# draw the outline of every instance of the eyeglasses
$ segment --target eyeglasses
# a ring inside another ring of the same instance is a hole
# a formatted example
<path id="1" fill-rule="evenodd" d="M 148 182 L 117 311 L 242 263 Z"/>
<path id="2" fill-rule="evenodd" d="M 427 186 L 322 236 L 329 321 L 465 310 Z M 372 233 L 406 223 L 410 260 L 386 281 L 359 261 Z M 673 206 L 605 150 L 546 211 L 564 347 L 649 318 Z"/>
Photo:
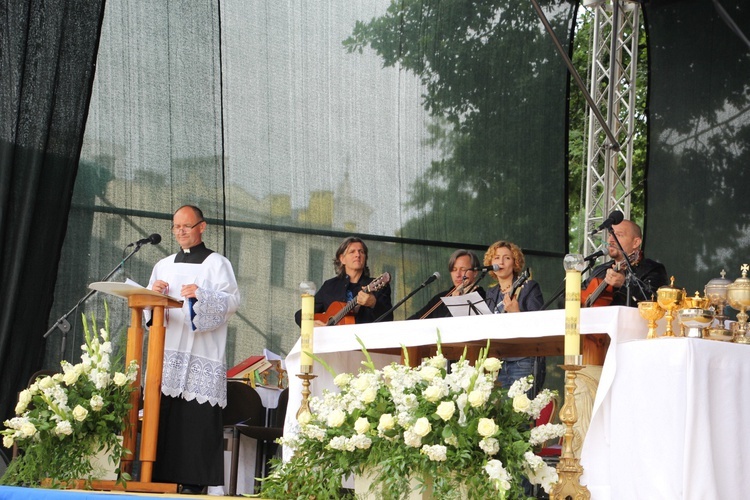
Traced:
<path id="1" fill-rule="evenodd" d="M 173 225 L 171 226 L 171 230 L 173 233 L 188 232 L 195 228 L 197 226 L 206 221 L 202 220 L 192 225 Z"/>

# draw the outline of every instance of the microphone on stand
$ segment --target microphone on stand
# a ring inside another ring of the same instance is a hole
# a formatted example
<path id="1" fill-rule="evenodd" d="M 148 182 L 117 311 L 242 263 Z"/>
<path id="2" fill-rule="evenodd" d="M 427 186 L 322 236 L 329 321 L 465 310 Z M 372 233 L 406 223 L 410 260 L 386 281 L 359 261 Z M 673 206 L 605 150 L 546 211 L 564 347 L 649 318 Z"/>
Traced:
<path id="1" fill-rule="evenodd" d="M 435 280 L 440 278 L 440 273 L 436 271 L 426 280 L 420 285 L 420 289 L 421 288 L 430 284 L 435 281 Z"/>
<path id="2" fill-rule="evenodd" d="M 499 271 L 501 267 L 497 264 L 491 264 L 493 265 L 484 266 L 480 266 L 472 268 L 471 271 Z"/>
<path id="3" fill-rule="evenodd" d="M 141 239 L 136 242 L 128 244 L 126 248 L 131 247 L 135 245 L 138 248 L 145 244 L 152 244 L 156 245 L 160 243 L 162 238 L 160 234 L 154 233 L 149 236 L 149 237 Z"/>
<path id="4" fill-rule="evenodd" d="M 420 285 L 397 303 L 379 317 L 372 322 L 374 323 L 379 322 L 391 313 L 419 291 L 440 277 L 440 273 L 436 271 L 429 277 Z"/>
<path id="5" fill-rule="evenodd" d="M 617 209 L 610 214 L 608 218 L 603 221 L 596 229 L 591 231 L 590 235 L 592 236 L 602 231 L 602 230 L 611 228 L 611 226 L 619 224 L 624 220 L 624 216 L 622 212 Z"/>
<path id="6" fill-rule="evenodd" d="M 584 261 L 587 262 L 595 261 L 596 260 L 604 255 L 604 251 L 603 250 L 599 250 L 584 258 Z"/>

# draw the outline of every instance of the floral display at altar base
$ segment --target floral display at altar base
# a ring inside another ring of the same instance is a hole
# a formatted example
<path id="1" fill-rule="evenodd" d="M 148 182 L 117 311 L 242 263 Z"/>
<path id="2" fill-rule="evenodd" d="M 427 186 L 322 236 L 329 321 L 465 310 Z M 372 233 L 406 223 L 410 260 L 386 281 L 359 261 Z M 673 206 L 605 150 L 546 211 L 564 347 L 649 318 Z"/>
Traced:
<path id="1" fill-rule="evenodd" d="M 532 451 L 547 441 L 562 435 L 565 426 L 548 424 L 533 428 L 529 425 L 556 394 L 546 388 L 532 401 L 526 394 L 533 382 L 533 377 L 520 379 L 507 391 L 494 384 L 502 362 L 496 358 L 487 358 L 485 348 L 473 366 L 463 357 L 448 370 L 447 361 L 441 353 L 438 340 L 438 354 L 414 368 L 396 363 L 377 370 L 363 346 L 366 362 L 358 375 L 338 374 L 334 381 L 341 392 L 328 391 L 310 401 L 310 411 L 300 414 L 295 435 L 282 438 L 279 442 L 293 451 L 292 457 L 286 462 L 276 461 L 271 474 L 263 481 L 261 492 L 264 498 L 344 498 L 352 494 L 341 488 L 342 478 L 354 475 L 368 478 L 367 498 L 409 498 L 415 491 L 419 498 L 525 498 L 524 479 L 549 491 L 558 474 Z M 364 498 L 360 487 L 357 498 Z"/>
<path id="2" fill-rule="evenodd" d="M 9 448 L 18 445 L 20 456 L 11 462 L 0 482 L 7 485 L 64 487 L 79 480 L 101 479 L 102 469 L 114 469 L 119 481 L 123 482 L 130 478 L 127 474 L 119 474 L 119 459 L 123 456 L 122 435 L 131 405 L 129 400 L 138 371 L 137 363 L 133 362 L 122 371 L 116 371 L 110 358 L 112 347 L 109 337 L 109 314 L 105 304 L 105 325 L 97 332 L 96 318 L 92 315 L 90 327 L 85 314 L 83 320 L 85 338 L 80 363 L 73 365 L 66 361 L 61 362 L 62 373 L 40 378 L 20 393 L 14 417 L 5 421 L 1 431 L 4 447 Z M 97 465 L 92 459 L 99 454 L 105 456 L 109 466 Z"/>

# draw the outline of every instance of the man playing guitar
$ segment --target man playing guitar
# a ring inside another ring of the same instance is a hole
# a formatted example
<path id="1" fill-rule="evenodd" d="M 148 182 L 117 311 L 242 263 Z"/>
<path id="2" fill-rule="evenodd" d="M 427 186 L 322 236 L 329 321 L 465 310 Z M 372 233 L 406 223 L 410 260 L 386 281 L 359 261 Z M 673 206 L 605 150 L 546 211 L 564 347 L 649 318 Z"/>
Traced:
<path id="1" fill-rule="evenodd" d="M 625 219 L 620 224 L 614 225 L 608 235 L 608 254 L 614 260 L 598 266 L 593 269 L 590 276 L 583 286 L 584 291 L 588 290 L 594 280 L 602 281 L 608 284 L 604 293 L 611 294 L 611 303 L 607 304 L 594 303 L 593 305 L 628 305 L 626 281 L 627 266 L 625 262 L 626 255 L 632 267 L 636 278 L 640 281 L 641 287 L 632 282 L 630 288 L 631 301 L 629 305 L 635 307 L 639 301 L 648 300 L 655 294 L 658 288 L 668 283 L 667 273 L 663 264 L 643 257 L 643 253 L 641 249 L 642 241 L 642 233 L 640 227 L 632 221 Z M 614 236 L 619 240 L 625 255 L 620 250 L 615 241 Z"/>
<path id="2" fill-rule="evenodd" d="M 391 308 L 391 289 L 386 280 L 381 280 L 384 284 L 373 287 L 367 287 L 374 281 L 379 281 L 371 277 L 367 264 L 368 252 L 367 246 L 361 239 L 354 237 L 347 237 L 338 248 L 333 261 L 336 273 L 335 277 L 325 281 L 315 295 L 316 326 L 323 326 L 327 324 L 326 320 L 340 310 L 341 306 L 356 300 L 356 305 L 347 316 L 346 321 L 340 321 L 335 324 L 362 323 L 368 323 L 372 322 Z M 297 311 L 295 318 L 298 326 L 301 322 L 301 311 Z M 393 319 L 392 313 L 384 320 L 389 321 Z"/>

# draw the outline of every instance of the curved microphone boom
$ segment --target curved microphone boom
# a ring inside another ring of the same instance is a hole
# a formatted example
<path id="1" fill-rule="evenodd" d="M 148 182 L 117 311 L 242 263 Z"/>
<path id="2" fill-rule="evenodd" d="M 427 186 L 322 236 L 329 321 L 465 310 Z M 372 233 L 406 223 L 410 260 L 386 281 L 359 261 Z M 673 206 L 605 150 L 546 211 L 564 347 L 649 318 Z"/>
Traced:
<path id="1" fill-rule="evenodd" d="M 620 210 L 616 210 L 611 212 L 607 219 L 606 219 L 595 229 L 591 231 L 590 235 L 594 235 L 600 232 L 605 229 L 610 229 L 611 226 L 620 224 L 624 219 L 624 215 Z"/>
<path id="2" fill-rule="evenodd" d="M 161 235 L 157 233 L 152 233 L 149 237 L 141 239 L 136 242 L 128 244 L 126 248 L 131 247 L 135 245 L 138 248 L 145 244 L 151 244 L 158 245 L 161 241 Z"/>

